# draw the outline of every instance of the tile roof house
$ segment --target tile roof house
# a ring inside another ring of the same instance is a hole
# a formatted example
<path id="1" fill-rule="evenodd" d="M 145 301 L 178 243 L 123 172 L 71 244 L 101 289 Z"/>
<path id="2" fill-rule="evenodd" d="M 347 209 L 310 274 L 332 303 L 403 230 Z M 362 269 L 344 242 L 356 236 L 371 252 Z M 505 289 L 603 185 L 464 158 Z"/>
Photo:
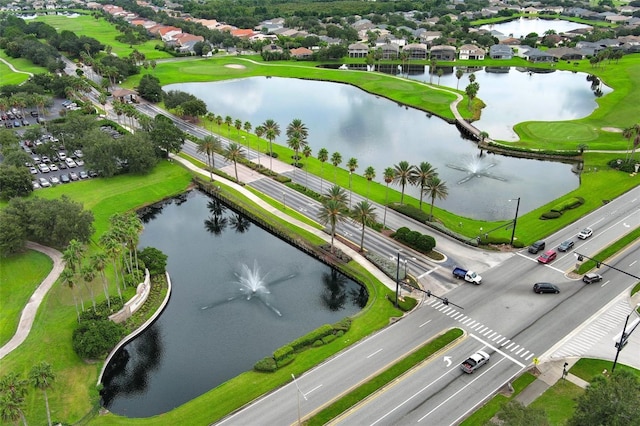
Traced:
<path id="1" fill-rule="evenodd" d="M 509 45 L 501 44 L 491 45 L 489 49 L 489 54 L 490 58 L 495 59 L 512 59 L 514 55 L 513 51 Z"/>
<path id="2" fill-rule="evenodd" d="M 193 52 L 195 43 L 204 41 L 204 36 L 198 36 L 187 33 L 182 33 L 174 35 L 173 40 L 180 51 L 185 52 Z"/>
<path id="3" fill-rule="evenodd" d="M 363 58 L 367 56 L 369 52 L 369 46 L 363 43 L 353 43 L 348 46 L 348 56 L 351 58 Z"/>
<path id="4" fill-rule="evenodd" d="M 161 37 L 163 41 L 168 42 L 166 41 L 171 41 L 175 35 L 182 33 L 182 29 L 176 27 L 170 26 L 163 26 L 165 27 L 159 29 L 158 33 Z"/>
<path id="5" fill-rule="evenodd" d="M 475 45 L 471 44 L 464 44 L 459 49 L 459 60 L 483 60 L 486 54 L 485 50 Z"/>
<path id="6" fill-rule="evenodd" d="M 230 31 L 231 35 L 243 39 L 248 39 L 256 33 L 253 29 L 235 29 Z"/>
<path id="7" fill-rule="evenodd" d="M 308 59 L 312 57 L 313 53 L 313 51 L 307 48 L 303 47 L 299 47 L 299 48 L 290 49 L 290 53 L 291 57 L 298 59 Z"/>
<path id="8" fill-rule="evenodd" d="M 431 47 L 430 52 L 430 58 L 439 60 L 448 61 L 455 61 L 456 57 L 456 48 L 452 46 L 444 45 L 440 45 Z"/>
<path id="9" fill-rule="evenodd" d="M 404 46 L 403 51 L 408 52 L 409 59 L 423 60 L 427 58 L 428 52 L 428 48 L 426 44 L 422 43 L 412 43 Z"/>

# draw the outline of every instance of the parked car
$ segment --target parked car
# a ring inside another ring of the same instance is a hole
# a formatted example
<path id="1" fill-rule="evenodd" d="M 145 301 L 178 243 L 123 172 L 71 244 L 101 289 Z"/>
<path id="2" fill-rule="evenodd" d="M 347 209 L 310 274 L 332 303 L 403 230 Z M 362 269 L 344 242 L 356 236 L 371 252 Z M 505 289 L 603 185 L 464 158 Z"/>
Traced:
<path id="1" fill-rule="evenodd" d="M 40 163 L 39 165 L 38 163 L 38 167 L 42 173 L 47 173 L 51 171 L 49 167 L 44 163 Z"/>
<path id="2" fill-rule="evenodd" d="M 22 125 L 24 126 L 28 126 L 31 124 L 27 121 L 29 120 L 23 119 L 22 121 Z"/>
<path id="3" fill-rule="evenodd" d="M 61 171 L 62 169 L 66 169 L 68 168 L 66 163 L 63 161 L 58 164 L 58 167 Z"/>
<path id="4" fill-rule="evenodd" d="M 40 179 L 39 177 L 39 182 L 40 186 L 44 188 L 45 187 L 51 187 L 51 183 L 45 178 L 41 177 Z"/>
<path id="5" fill-rule="evenodd" d="M 50 177 L 49 180 L 52 185 L 56 185 L 60 183 L 60 181 L 58 177 L 54 175 Z"/>
<path id="6" fill-rule="evenodd" d="M 98 177 L 98 173 L 97 172 L 93 170 L 89 170 L 88 173 L 89 177 L 93 178 Z"/>
<path id="7" fill-rule="evenodd" d="M 38 117 L 39 115 L 40 114 L 36 111 L 31 111 L 30 114 L 32 117 Z"/>
<path id="8" fill-rule="evenodd" d="M 558 253 L 554 250 L 549 250 L 544 253 L 538 257 L 537 261 L 543 264 L 547 264 L 556 259 Z"/>
<path id="9" fill-rule="evenodd" d="M 60 175 L 60 179 L 61 183 L 70 183 L 70 179 L 69 175 L 65 174 L 61 174 L 63 175 Z"/>
<path id="10" fill-rule="evenodd" d="M 50 170 L 53 171 L 57 171 L 59 170 L 58 166 L 54 163 L 51 163 L 49 166 Z"/>
<path id="11" fill-rule="evenodd" d="M 565 240 L 567 241 L 563 241 L 558 247 L 558 251 L 565 252 L 573 248 L 574 246 L 574 242 L 571 240 Z"/>
<path id="12" fill-rule="evenodd" d="M 600 274 L 594 273 L 589 273 L 584 275 L 582 281 L 587 284 L 598 282 L 602 280 L 602 276 Z"/>
<path id="13" fill-rule="evenodd" d="M 590 228 L 585 228 L 578 234 L 578 238 L 584 240 L 592 236 L 593 232 L 594 231 Z"/>
<path id="14" fill-rule="evenodd" d="M 528 248 L 528 252 L 533 254 L 537 254 L 537 253 L 545 248 L 545 242 L 541 240 L 535 242 Z"/>
<path id="15" fill-rule="evenodd" d="M 89 177 L 89 176 L 86 171 L 80 171 L 79 174 L 79 178 L 82 179 L 88 179 Z"/>
<path id="16" fill-rule="evenodd" d="M 13 127 L 21 127 L 21 125 L 20 121 L 16 120 L 13 123 Z"/>
<path id="17" fill-rule="evenodd" d="M 539 283 L 535 283 L 533 287 L 533 291 L 538 294 L 547 293 L 551 293 L 558 294 L 560 291 L 559 287 L 551 283 L 541 282 Z"/>
<path id="18" fill-rule="evenodd" d="M 35 167 L 31 166 L 33 167 L 29 167 L 29 169 L 30 173 L 35 175 L 36 173 L 37 175 L 38 171 Z"/>
<path id="19" fill-rule="evenodd" d="M 33 188 L 34 190 L 36 189 L 40 189 L 41 187 L 39 183 L 40 182 L 33 180 L 35 181 L 32 181 Z"/>
<path id="20" fill-rule="evenodd" d="M 63 161 L 67 158 L 67 156 L 65 152 L 60 151 L 58 154 L 59 159 Z"/>
<path id="21" fill-rule="evenodd" d="M 66 158 L 65 161 L 66 165 L 70 168 L 73 168 L 77 166 L 76 162 L 71 158 Z"/>
<path id="22" fill-rule="evenodd" d="M 71 172 L 69 175 L 70 180 L 74 181 L 78 181 L 79 179 L 78 175 L 75 172 Z"/>
<path id="23" fill-rule="evenodd" d="M 84 162 L 81 158 L 79 158 L 75 160 L 77 166 L 79 167 L 84 166 L 85 163 Z"/>
<path id="24" fill-rule="evenodd" d="M 83 156 L 83 152 L 80 150 L 75 150 L 74 153 L 75 157 L 80 158 L 84 157 Z"/>

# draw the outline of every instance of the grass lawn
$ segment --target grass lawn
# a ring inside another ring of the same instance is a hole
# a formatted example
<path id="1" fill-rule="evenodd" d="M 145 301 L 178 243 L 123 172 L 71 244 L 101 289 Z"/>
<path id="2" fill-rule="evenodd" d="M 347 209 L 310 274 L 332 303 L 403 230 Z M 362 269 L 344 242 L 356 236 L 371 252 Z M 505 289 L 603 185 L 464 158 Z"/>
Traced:
<path id="1" fill-rule="evenodd" d="M 576 399 L 585 392 L 582 388 L 566 380 L 559 380 L 555 385 L 551 387 L 546 391 L 531 404 L 531 408 L 536 408 L 544 410 L 551 425 L 563 425 L 574 413 L 576 405 Z"/>
<path id="2" fill-rule="evenodd" d="M 115 37 L 121 34 L 114 25 L 110 23 L 103 18 L 97 19 L 89 15 L 83 15 L 71 18 L 61 15 L 39 15 L 35 20 L 44 22 L 53 27 L 59 32 L 63 30 L 71 31 L 75 33 L 79 36 L 87 36 L 95 38 L 101 43 L 112 46 L 112 52 L 121 57 L 126 57 L 135 49 L 144 54 L 147 60 L 154 60 L 173 57 L 165 52 L 155 49 L 155 45 L 162 45 L 162 42 L 158 40 L 151 40 L 139 45 L 131 45 L 117 41 Z M 82 14 L 86 11 L 80 11 Z"/>
<path id="3" fill-rule="evenodd" d="M 7 343 L 14 334 L 16 330 L 22 310 L 37 287 L 51 270 L 53 263 L 49 257 L 37 251 L 29 250 L 26 253 L 2 259 L 0 263 L 0 310 L 2 314 L 0 318 L 0 347 Z"/>
<path id="4" fill-rule="evenodd" d="M 37 73 L 44 73 L 48 72 L 46 68 L 35 65 L 30 61 L 26 59 L 9 57 L 1 48 L 0 51 L 0 58 L 2 58 L 13 65 L 17 70 L 26 72 Z M 29 74 L 17 73 L 12 71 L 7 65 L 0 61 L 0 74 L 2 77 L 2 84 L 19 84 L 25 81 L 29 78 Z"/>

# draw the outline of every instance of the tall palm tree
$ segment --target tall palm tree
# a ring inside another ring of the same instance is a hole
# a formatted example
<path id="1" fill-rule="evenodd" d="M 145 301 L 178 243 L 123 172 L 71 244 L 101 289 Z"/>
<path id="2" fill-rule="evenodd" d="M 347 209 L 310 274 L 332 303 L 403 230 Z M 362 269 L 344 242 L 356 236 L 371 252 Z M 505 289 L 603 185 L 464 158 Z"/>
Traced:
<path id="1" fill-rule="evenodd" d="M 78 304 L 76 295 L 74 290 L 75 286 L 75 275 L 73 271 L 67 267 L 59 274 L 63 284 L 67 286 L 71 289 L 72 294 L 77 315 L 77 320 L 80 321 L 80 313 L 78 309 Z M 84 305 L 83 310 L 84 312 Z"/>
<path id="2" fill-rule="evenodd" d="M 430 66 L 429 70 L 430 78 L 430 84 L 432 84 L 432 80 L 433 76 L 436 72 L 437 64 L 437 59 L 434 57 L 430 59 Z"/>
<path id="3" fill-rule="evenodd" d="M 108 284 L 106 279 L 105 270 L 107 262 L 107 256 L 105 252 L 98 252 L 93 254 L 90 258 L 90 262 L 94 270 L 100 275 L 103 286 L 103 290 L 108 304 L 109 309 L 111 308 L 109 291 L 108 290 Z"/>
<path id="4" fill-rule="evenodd" d="M 299 132 L 292 132 L 288 137 L 287 143 L 288 147 L 294 150 L 294 165 L 297 169 L 297 162 L 299 157 L 298 153 L 302 146 L 302 140 L 301 136 Z M 294 173 L 295 175 L 295 168 Z"/>
<path id="5" fill-rule="evenodd" d="M 120 257 L 122 246 L 118 241 L 112 230 L 111 230 L 104 233 L 100 238 L 99 242 L 105 251 L 106 255 L 111 259 L 114 272 L 114 276 L 116 284 L 118 295 L 122 302 L 123 299 L 119 283 L 118 270 L 118 260 Z"/>
<path id="6" fill-rule="evenodd" d="M 226 125 L 227 125 L 228 131 L 228 138 L 230 138 L 230 128 L 233 123 L 233 119 L 231 116 L 227 115 L 224 120 Z"/>
<path id="7" fill-rule="evenodd" d="M 224 152 L 225 159 L 226 158 L 234 163 L 234 168 L 236 181 L 239 182 L 237 168 L 237 161 L 243 157 L 244 150 L 238 143 L 232 142 L 227 147 Z"/>
<path id="8" fill-rule="evenodd" d="M 428 162 L 421 162 L 419 166 L 413 167 L 411 179 L 414 184 L 420 187 L 420 199 L 419 206 L 422 210 L 422 205 L 424 189 L 427 183 L 431 177 L 437 174 L 435 168 Z"/>
<path id="9" fill-rule="evenodd" d="M 258 157 L 258 165 L 261 166 L 260 157 L 260 140 L 265 133 L 265 130 L 263 126 L 260 125 L 255 128 L 255 134 L 257 138 L 256 145 L 257 145 L 257 149 L 256 149 Z"/>
<path id="10" fill-rule="evenodd" d="M 349 197 L 349 208 L 351 208 L 352 192 L 352 176 L 355 171 L 358 167 L 358 162 L 356 158 L 352 157 L 347 162 L 347 166 L 349 170 L 349 188 L 350 192 Z"/>
<path id="11" fill-rule="evenodd" d="M 56 377 L 52 369 L 51 365 L 44 361 L 33 366 L 30 372 L 29 376 L 31 384 L 36 388 L 42 390 L 44 395 L 47 414 L 48 425 L 51 426 L 52 424 L 50 411 L 47 393 L 47 389 L 50 388 Z"/>
<path id="12" fill-rule="evenodd" d="M 387 190 L 386 188 L 385 203 L 383 222 L 383 230 L 386 224 L 386 217 L 388 201 L 389 184 L 393 181 L 395 174 L 395 172 L 393 168 L 389 167 L 387 167 L 384 171 L 383 177 L 386 184 Z"/>
<path id="13" fill-rule="evenodd" d="M 235 121 L 234 119 L 234 127 L 236 128 L 237 132 L 238 139 L 240 136 L 240 131 L 242 128 L 242 122 L 240 119 L 236 119 Z"/>
<path id="14" fill-rule="evenodd" d="M 627 154 L 625 157 L 625 161 L 633 160 L 634 155 L 636 150 L 640 144 L 640 124 L 634 124 L 634 125 L 624 129 L 622 135 L 626 139 L 629 141 L 627 150 Z"/>
<path id="15" fill-rule="evenodd" d="M 302 153 L 305 158 L 305 164 L 303 165 L 305 169 L 305 186 L 308 186 L 308 159 L 312 154 L 312 150 L 309 145 L 305 145 L 302 150 Z"/>
<path id="16" fill-rule="evenodd" d="M 367 200 L 363 200 L 356 204 L 353 208 L 351 212 L 351 218 L 362 225 L 360 248 L 360 252 L 364 251 L 364 243 L 365 227 L 376 222 L 377 216 L 375 212 L 375 207 Z"/>
<path id="17" fill-rule="evenodd" d="M 90 284 L 95 278 L 95 272 L 96 272 L 93 268 L 91 264 L 86 264 L 82 266 L 80 271 L 82 280 L 85 286 L 89 292 L 92 302 L 94 312 L 96 312 L 96 305 L 95 296 L 92 288 Z"/>
<path id="18" fill-rule="evenodd" d="M 376 176 L 375 169 L 371 166 L 370 166 L 365 169 L 364 176 L 367 180 L 368 181 L 367 188 L 367 199 L 368 201 L 370 190 L 370 186 L 371 182 Z"/>
<path id="19" fill-rule="evenodd" d="M 215 136 L 207 135 L 201 140 L 197 141 L 197 152 L 206 154 L 207 158 L 207 163 L 209 167 L 210 175 L 210 181 L 213 181 L 213 170 L 215 166 L 215 152 L 221 149 L 221 143 L 219 138 Z"/>
<path id="20" fill-rule="evenodd" d="M 460 68 L 459 67 L 456 71 L 455 75 L 457 79 L 457 84 L 456 88 L 458 91 L 459 87 L 459 84 L 460 80 L 464 74 L 463 70 Z"/>
<path id="21" fill-rule="evenodd" d="M 410 165 L 407 161 L 401 161 L 396 165 L 394 167 L 394 174 L 393 183 L 401 185 L 401 198 L 400 203 L 403 204 L 403 201 L 405 186 L 412 183 L 413 175 L 412 175 L 414 167 Z"/>
<path id="22" fill-rule="evenodd" d="M 340 153 L 338 152 L 334 152 L 331 157 L 331 163 L 333 164 L 334 168 L 334 183 L 338 182 L 337 181 L 337 173 L 338 167 L 341 163 L 342 161 L 342 157 Z"/>
<path id="23" fill-rule="evenodd" d="M 440 179 L 437 175 L 432 176 L 425 187 L 425 190 L 428 194 L 431 199 L 431 206 L 429 222 L 433 220 L 433 209 L 436 197 L 442 200 L 446 198 L 448 194 L 448 189 L 445 182 Z"/>
<path id="24" fill-rule="evenodd" d="M 318 152 L 317 157 L 320 162 L 321 162 L 321 180 L 320 193 L 322 193 L 323 189 L 323 171 L 324 165 L 328 159 L 328 150 L 324 148 L 321 148 Z"/>
<path id="25" fill-rule="evenodd" d="M 252 129 L 252 125 L 249 121 L 245 121 L 243 125 L 243 129 L 247 135 L 248 137 Z M 248 158 L 250 157 L 250 150 L 251 152 L 250 143 L 250 139 L 247 139 Z M 244 135 L 243 138 L 244 139 L 245 139 Z"/>
<path id="26" fill-rule="evenodd" d="M 213 131 L 213 124 L 215 120 L 216 115 L 212 112 L 207 112 L 207 114 L 205 116 L 206 120 L 210 123 L 210 131 Z"/>
<path id="27" fill-rule="evenodd" d="M 306 126 L 301 119 L 295 119 L 287 126 L 286 133 L 287 137 L 291 137 L 294 133 L 298 133 L 300 138 L 305 141 L 308 137 L 308 130 Z"/>
<path id="28" fill-rule="evenodd" d="M 322 205 L 319 212 L 319 220 L 325 225 L 329 224 L 331 232 L 331 252 L 334 253 L 334 244 L 335 232 L 337 224 L 345 221 L 348 215 L 348 209 L 344 203 L 334 199 L 327 199 Z"/>
<path id="29" fill-rule="evenodd" d="M 25 426 L 27 425 L 24 415 L 23 409 L 25 402 L 25 398 L 27 394 L 27 381 L 23 379 L 15 373 L 11 372 L 4 376 L 0 380 L 0 412 L 2 420 L 4 420 L 16 423 L 20 418 Z"/>
<path id="30" fill-rule="evenodd" d="M 347 201 L 347 195 L 343 188 L 338 185 L 333 185 L 328 191 L 325 195 L 327 201 L 328 200 L 334 200 L 346 205 Z"/>
<path id="31" fill-rule="evenodd" d="M 221 127 L 221 126 L 224 122 L 224 120 L 221 115 L 217 115 L 215 118 L 215 121 L 218 126 L 219 131 Z"/>
<path id="32" fill-rule="evenodd" d="M 269 142 L 270 167 L 270 170 L 273 170 L 272 165 L 273 154 L 272 147 L 273 140 L 275 140 L 280 134 L 280 129 L 278 123 L 272 119 L 268 119 L 261 125 L 265 130 L 265 135 Z"/>

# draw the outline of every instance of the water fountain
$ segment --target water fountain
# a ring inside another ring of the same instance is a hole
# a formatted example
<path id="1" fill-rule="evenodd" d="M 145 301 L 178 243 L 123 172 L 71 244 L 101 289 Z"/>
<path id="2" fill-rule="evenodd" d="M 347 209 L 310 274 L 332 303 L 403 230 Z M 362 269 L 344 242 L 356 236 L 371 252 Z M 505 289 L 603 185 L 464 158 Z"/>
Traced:
<path id="1" fill-rule="evenodd" d="M 452 169 L 458 170 L 468 173 L 465 177 L 458 181 L 457 184 L 462 184 L 474 178 L 484 177 L 501 181 L 507 181 L 506 178 L 493 174 L 488 170 L 498 165 L 498 163 L 493 161 L 488 160 L 480 155 L 474 155 L 466 159 L 462 165 L 454 164 L 446 164 L 446 166 Z"/>

